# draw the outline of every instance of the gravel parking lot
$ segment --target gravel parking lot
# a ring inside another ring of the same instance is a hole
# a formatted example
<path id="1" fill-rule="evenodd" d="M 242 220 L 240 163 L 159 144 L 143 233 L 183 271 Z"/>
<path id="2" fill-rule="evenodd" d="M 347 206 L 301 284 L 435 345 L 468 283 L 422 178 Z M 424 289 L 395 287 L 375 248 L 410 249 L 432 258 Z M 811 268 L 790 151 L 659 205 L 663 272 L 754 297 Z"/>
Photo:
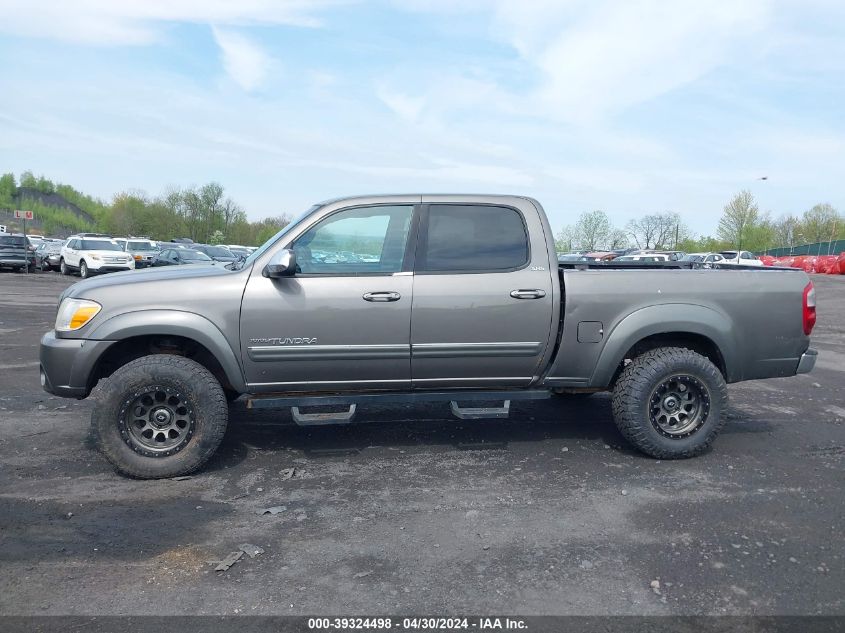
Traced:
<path id="1" fill-rule="evenodd" d="M 250 414 L 240 402 L 233 405 L 229 432 L 218 454 L 202 472 L 184 480 L 137 481 L 118 476 L 92 448 L 88 431 L 90 402 L 52 398 L 39 387 L 37 343 L 54 319 L 57 295 L 72 281 L 53 273 L 28 275 L 0 273 L 0 608 L 1 614 L 454 614 L 460 612 L 546 614 L 844 614 L 845 475 L 845 276 L 815 276 L 820 316 L 812 341 L 822 354 L 812 375 L 731 385 L 729 421 L 711 453 L 682 462 L 656 461 L 633 451 L 615 430 L 606 394 L 585 399 L 514 403 L 511 420 L 469 422 L 452 419 L 446 405 L 361 408 L 357 426 L 302 429 L 292 424 L 289 412 Z M 227 571 L 214 571 L 215 563 L 247 542 L 265 550 L 253 558 L 245 556 Z M 280 513 L 259 515 L 259 509 L 283 505 Z"/>

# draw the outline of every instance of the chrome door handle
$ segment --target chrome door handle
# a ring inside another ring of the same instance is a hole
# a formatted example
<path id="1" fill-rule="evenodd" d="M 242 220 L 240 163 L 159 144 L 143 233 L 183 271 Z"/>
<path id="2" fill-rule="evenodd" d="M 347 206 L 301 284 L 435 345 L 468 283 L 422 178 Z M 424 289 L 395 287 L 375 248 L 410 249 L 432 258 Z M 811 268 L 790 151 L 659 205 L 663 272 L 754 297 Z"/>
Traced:
<path id="1" fill-rule="evenodd" d="M 368 292 L 363 295 L 363 299 L 370 302 L 393 302 L 401 299 L 400 293 L 393 291 L 379 291 L 377 292 Z"/>
<path id="2" fill-rule="evenodd" d="M 518 289 L 510 292 L 510 297 L 518 299 L 536 299 L 540 298 L 545 297 L 546 293 L 540 289 Z"/>

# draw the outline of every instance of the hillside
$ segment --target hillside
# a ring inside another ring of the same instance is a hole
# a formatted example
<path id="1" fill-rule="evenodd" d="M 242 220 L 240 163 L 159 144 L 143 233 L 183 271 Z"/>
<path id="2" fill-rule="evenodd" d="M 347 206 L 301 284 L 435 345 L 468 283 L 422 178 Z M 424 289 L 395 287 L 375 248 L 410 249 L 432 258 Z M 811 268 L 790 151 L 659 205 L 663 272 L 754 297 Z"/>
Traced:
<path id="1" fill-rule="evenodd" d="M 95 218 L 59 193 L 44 193 L 34 188 L 24 187 L 19 187 L 16 194 L 13 198 L 16 208 L 27 209 L 34 205 L 59 209 L 64 209 L 69 211 L 80 221 L 93 226 L 96 222 Z"/>
<path id="2" fill-rule="evenodd" d="M 10 231 L 20 231 L 22 227 L 21 221 L 14 219 L 14 209 L 28 210 L 34 212 L 34 219 L 27 223 L 27 229 L 33 232 L 61 236 L 77 231 L 94 229 L 108 209 L 104 203 L 80 192 L 68 185 L 56 184 L 42 176 L 38 178 L 34 177 L 31 172 L 23 172 L 18 185 L 13 174 L 9 173 L 0 176 L 0 224 L 6 225 Z"/>
<path id="3" fill-rule="evenodd" d="M 13 173 L 0 174 L 0 224 L 6 225 L 9 231 L 18 232 L 22 230 L 22 222 L 13 218 L 14 209 L 33 211 L 34 220 L 26 223 L 29 232 L 62 238 L 79 231 L 98 231 L 118 235 L 145 235 L 161 240 L 187 236 L 198 242 L 205 242 L 256 245 L 266 240 L 290 221 L 285 213 L 250 223 L 244 210 L 230 198 L 226 197 L 223 186 L 214 182 L 198 187 L 169 187 L 163 194 L 153 197 L 138 191 L 116 193 L 109 204 L 81 192 L 69 185 L 54 182 L 43 176 L 35 177 L 30 171 L 24 171 L 17 180 Z"/>

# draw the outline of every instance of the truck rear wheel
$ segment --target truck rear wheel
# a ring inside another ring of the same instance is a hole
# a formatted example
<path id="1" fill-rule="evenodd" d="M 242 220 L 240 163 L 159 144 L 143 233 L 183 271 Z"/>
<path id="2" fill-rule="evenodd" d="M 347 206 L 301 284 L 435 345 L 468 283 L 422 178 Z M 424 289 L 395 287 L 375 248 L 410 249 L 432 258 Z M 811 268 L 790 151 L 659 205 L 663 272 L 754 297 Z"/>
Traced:
<path id="1" fill-rule="evenodd" d="M 634 359 L 622 372 L 614 387 L 612 395 L 612 408 L 616 424 L 623 436 L 640 451 L 655 458 L 666 459 L 688 458 L 700 454 L 708 448 L 724 424 L 723 413 L 727 405 L 727 389 L 723 376 L 717 367 L 705 357 L 688 349 L 667 347 L 651 350 Z"/>
<path id="2" fill-rule="evenodd" d="M 219 382 L 205 367 L 187 358 L 171 355 L 150 355 L 129 362 L 109 377 L 97 395 L 92 415 L 92 426 L 99 450 L 120 473 L 143 479 L 166 478 L 190 473 L 201 467 L 217 449 L 225 433 L 228 417 L 228 409 L 224 392 Z"/>

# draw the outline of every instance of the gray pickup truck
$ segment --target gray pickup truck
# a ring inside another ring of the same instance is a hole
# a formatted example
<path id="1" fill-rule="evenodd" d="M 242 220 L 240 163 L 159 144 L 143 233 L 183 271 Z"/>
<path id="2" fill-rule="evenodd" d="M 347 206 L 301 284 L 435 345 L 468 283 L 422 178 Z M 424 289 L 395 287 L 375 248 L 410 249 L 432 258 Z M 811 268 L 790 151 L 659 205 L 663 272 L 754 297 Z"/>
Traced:
<path id="1" fill-rule="evenodd" d="M 728 383 L 810 372 L 817 358 L 808 338 L 815 322 L 814 288 L 803 271 L 765 268 L 694 269 L 686 262 L 558 264 L 552 231 L 540 203 L 526 197 L 482 195 L 390 195 L 338 199 L 315 205 L 232 270 L 215 267 L 179 267 L 119 273 L 74 284 L 61 295 L 55 327 L 41 339 L 41 379 L 44 389 L 59 396 L 86 398 L 99 382 L 91 421 L 101 450 L 119 472 L 141 478 L 170 477 L 197 470 L 216 450 L 228 425 L 228 400 L 245 396 L 248 408 L 288 408 L 299 425 L 351 422 L 359 405 L 443 401 L 458 418 L 507 417 L 511 401 L 611 390 L 613 415 L 620 431 L 637 449 L 657 458 L 685 458 L 703 452 L 723 425 Z"/>

